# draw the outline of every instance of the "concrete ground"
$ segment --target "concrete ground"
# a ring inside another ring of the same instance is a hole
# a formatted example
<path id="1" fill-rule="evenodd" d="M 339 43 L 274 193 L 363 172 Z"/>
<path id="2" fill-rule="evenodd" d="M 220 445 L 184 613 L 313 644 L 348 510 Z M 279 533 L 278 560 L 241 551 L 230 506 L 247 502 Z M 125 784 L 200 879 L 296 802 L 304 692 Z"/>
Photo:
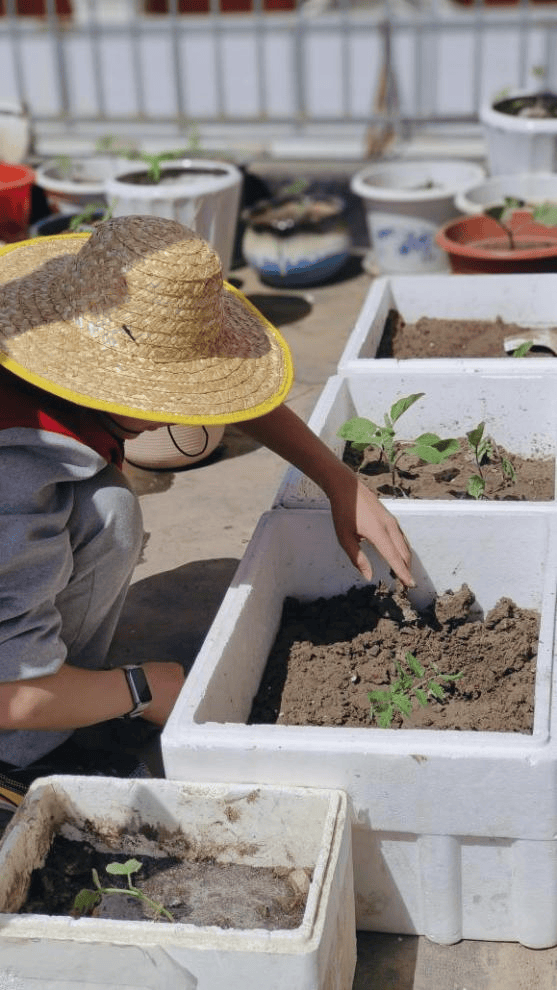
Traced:
<path id="1" fill-rule="evenodd" d="M 221 452 L 206 462 L 181 472 L 154 472 L 128 467 L 128 474 L 141 499 L 145 519 L 146 544 L 113 645 L 113 654 L 135 660 L 151 658 L 193 661 L 262 512 L 269 509 L 286 467 L 276 456 L 246 440 L 236 428 L 227 428 Z M 423 937 L 358 933 L 358 961 L 353 990 L 557 990 L 557 949 L 534 951 L 512 943 L 466 942 L 449 947 L 434 945 Z M 264 286 L 248 268 L 238 268 L 231 274 L 234 281 L 285 335 L 294 354 L 296 381 L 287 403 L 307 420 L 327 378 L 334 373 L 341 351 L 371 284 L 371 277 L 362 270 L 360 258 L 356 254 L 341 274 L 329 284 L 307 290 L 278 291 Z"/>

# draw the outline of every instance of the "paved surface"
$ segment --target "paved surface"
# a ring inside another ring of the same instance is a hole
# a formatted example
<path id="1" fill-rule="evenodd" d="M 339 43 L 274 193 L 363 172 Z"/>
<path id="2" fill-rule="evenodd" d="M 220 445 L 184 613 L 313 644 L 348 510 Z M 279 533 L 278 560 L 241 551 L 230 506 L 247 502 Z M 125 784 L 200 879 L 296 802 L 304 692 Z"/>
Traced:
<path id="1" fill-rule="evenodd" d="M 128 473 L 141 497 L 147 539 L 142 562 L 137 567 L 126 607 L 113 644 L 113 653 L 136 659 L 181 659 L 192 663 L 261 514 L 270 507 L 286 466 L 280 459 L 244 439 L 235 428 L 227 428 L 220 456 L 180 473 L 150 472 L 130 468 Z M 359 933 L 358 963 L 353 990 L 557 990 L 557 949 L 534 951 L 515 944 L 465 942 L 449 947 L 437 946 L 420 937 Z M 310 290 L 281 292 L 263 286 L 249 269 L 235 269 L 233 279 L 283 332 L 294 353 L 296 380 L 288 404 L 307 420 L 327 377 L 332 373 L 370 285 L 370 277 L 364 273 L 356 256 L 334 283 Z"/>

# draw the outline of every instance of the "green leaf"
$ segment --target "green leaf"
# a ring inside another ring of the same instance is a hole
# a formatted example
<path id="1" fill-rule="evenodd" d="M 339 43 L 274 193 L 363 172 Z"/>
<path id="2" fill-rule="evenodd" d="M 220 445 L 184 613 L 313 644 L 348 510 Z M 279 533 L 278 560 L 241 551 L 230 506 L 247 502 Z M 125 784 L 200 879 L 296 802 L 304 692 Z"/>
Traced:
<path id="1" fill-rule="evenodd" d="M 407 696 L 402 694 L 398 694 L 393 697 L 393 703 L 400 711 L 403 715 L 407 715 L 411 714 L 412 710 L 412 700 Z"/>
<path id="2" fill-rule="evenodd" d="M 419 704 L 423 707 L 426 707 L 428 703 L 427 693 L 423 689 L 417 688 L 415 690 L 415 694 Z"/>
<path id="3" fill-rule="evenodd" d="M 436 681 L 432 680 L 428 683 L 427 689 L 435 698 L 439 699 L 443 699 L 445 694 L 444 689 Z"/>
<path id="4" fill-rule="evenodd" d="M 404 412 L 420 398 L 426 393 L 422 392 L 419 392 L 400 399 L 391 406 L 390 415 L 393 423 L 397 421 Z"/>
<path id="5" fill-rule="evenodd" d="M 475 450 L 477 449 L 483 435 L 485 427 L 485 422 L 482 421 L 472 430 L 466 433 L 466 436 L 472 448 Z"/>
<path id="6" fill-rule="evenodd" d="M 550 202 L 546 202 L 541 204 L 536 205 L 532 212 L 532 216 L 535 221 L 549 227 L 557 226 L 557 204 Z"/>
<path id="7" fill-rule="evenodd" d="M 424 669 L 420 663 L 414 655 L 408 650 L 405 655 L 405 659 L 408 666 L 414 675 L 418 677 L 423 677 L 424 673 Z"/>
<path id="8" fill-rule="evenodd" d="M 127 860 L 125 863 L 113 862 L 106 865 L 106 872 L 112 875 L 130 876 L 132 874 L 139 871 L 142 865 L 141 862 L 133 858 Z"/>
<path id="9" fill-rule="evenodd" d="M 420 443 L 415 445 L 406 452 L 415 456 L 426 463 L 437 464 L 441 463 L 458 451 L 459 445 L 457 440 L 441 440 L 434 444 L 428 445 Z"/>
<path id="10" fill-rule="evenodd" d="M 534 341 L 530 340 L 522 343 L 513 351 L 511 356 L 517 358 L 524 357 L 530 350 L 533 346 Z"/>
<path id="11" fill-rule="evenodd" d="M 493 455 L 493 449 L 491 441 L 488 437 L 484 437 L 477 449 L 477 459 L 480 464 L 486 459 L 490 459 Z"/>
<path id="12" fill-rule="evenodd" d="M 462 671 L 456 674 L 438 674 L 438 677 L 443 680 L 453 682 L 459 680 L 465 675 Z"/>
<path id="13" fill-rule="evenodd" d="M 504 477 L 509 480 L 514 481 L 516 477 L 516 473 L 513 465 L 511 461 L 506 457 L 502 457 L 501 464 L 502 472 Z"/>
<path id="14" fill-rule="evenodd" d="M 84 888 L 78 892 L 73 902 L 72 913 L 79 915 L 82 915 L 89 912 L 100 903 L 102 896 L 100 892 Z"/>
<path id="15" fill-rule="evenodd" d="M 387 709 L 380 713 L 377 719 L 378 725 L 383 728 L 387 728 L 391 725 L 394 715 L 394 709 L 391 704 Z"/>
<path id="16" fill-rule="evenodd" d="M 375 690 L 368 693 L 368 698 L 375 706 L 380 708 L 387 707 L 391 701 L 391 691 Z"/>
<path id="17" fill-rule="evenodd" d="M 368 445 L 381 429 L 370 420 L 362 417 L 354 417 L 344 423 L 338 431 L 337 436 L 352 442 Z"/>
<path id="18" fill-rule="evenodd" d="M 479 475 L 473 475 L 468 480 L 466 492 L 472 497 L 476 499 L 480 499 L 485 491 L 485 482 Z"/>

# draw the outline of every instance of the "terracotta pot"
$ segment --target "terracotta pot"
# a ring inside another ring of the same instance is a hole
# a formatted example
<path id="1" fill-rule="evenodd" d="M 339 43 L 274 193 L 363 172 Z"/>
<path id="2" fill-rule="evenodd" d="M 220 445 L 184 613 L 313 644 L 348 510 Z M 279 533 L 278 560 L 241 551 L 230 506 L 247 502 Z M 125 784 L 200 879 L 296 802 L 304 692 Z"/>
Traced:
<path id="1" fill-rule="evenodd" d="M 34 174 L 32 170 L 24 165 L 0 162 L 0 240 L 9 243 L 20 240 L 26 237 L 31 205 L 31 193 L 34 180 Z"/>
<path id="2" fill-rule="evenodd" d="M 481 213 L 453 220 L 438 230 L 436 241 L 448 254 L 452 271 L 456 273 L 523 273 L 545 271 L 557 271 L 557 227 L 547 227 L 533 221 L 530 212 L 516 210 L 508 222 L 515 239 L 516 248 L 510 249 L 508 239 L 501 227 L 494 219 Z"/>

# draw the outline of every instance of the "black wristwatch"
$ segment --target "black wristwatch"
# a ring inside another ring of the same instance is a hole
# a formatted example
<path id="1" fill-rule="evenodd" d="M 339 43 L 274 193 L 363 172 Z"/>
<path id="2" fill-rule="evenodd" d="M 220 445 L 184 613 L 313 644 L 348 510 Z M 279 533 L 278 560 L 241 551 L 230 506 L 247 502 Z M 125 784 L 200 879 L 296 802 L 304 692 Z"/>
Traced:
<path id="1" fill-rule="evenodd" d="M 124 672 L 133 704 L 132 709 L 121 717 L 128 719 L 138 717 L 148 706 L 152 700 L 152 694 L 143 667 L 138 665 L 126 665 L 121 668 Z"/>

